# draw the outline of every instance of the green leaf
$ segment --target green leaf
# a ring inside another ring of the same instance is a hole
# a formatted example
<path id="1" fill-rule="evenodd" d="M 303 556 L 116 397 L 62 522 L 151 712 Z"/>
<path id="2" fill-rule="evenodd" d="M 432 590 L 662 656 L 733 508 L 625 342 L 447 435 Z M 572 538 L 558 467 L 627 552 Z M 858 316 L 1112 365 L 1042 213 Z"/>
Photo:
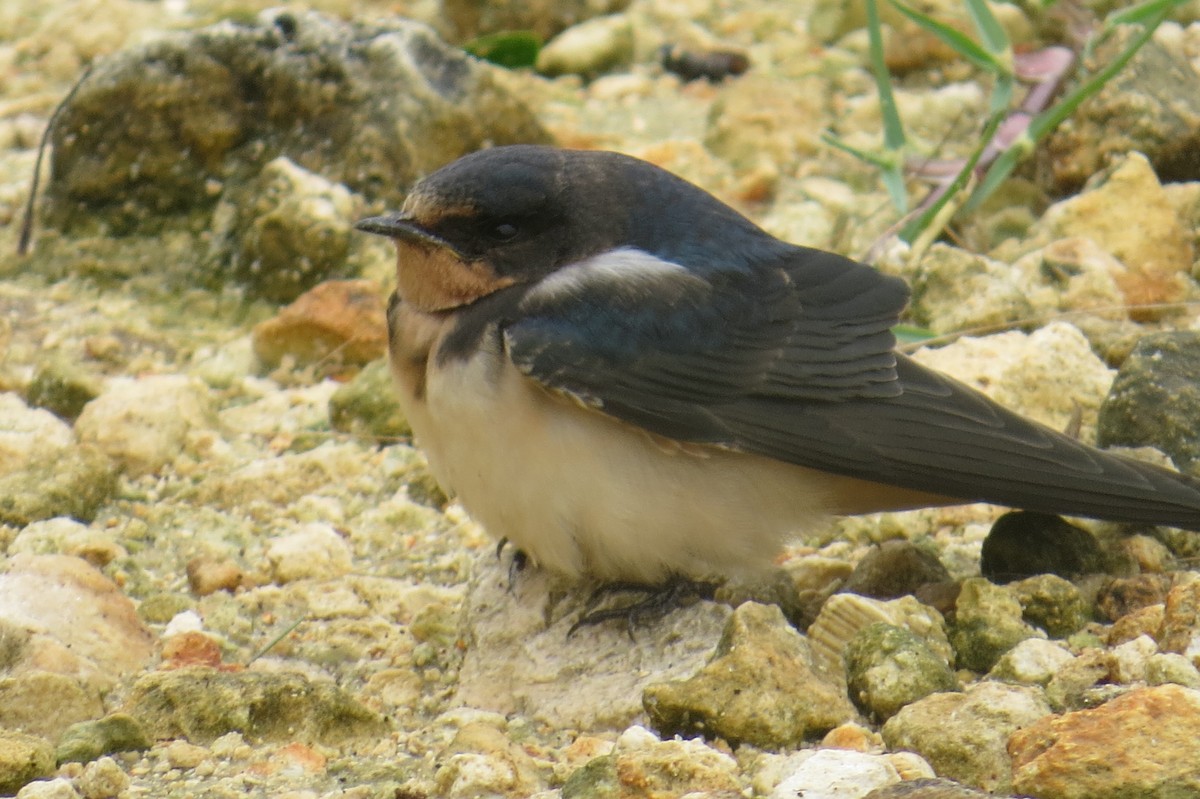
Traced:
<path id="1" fill-rule="evenodd" d="M 907 324 L 900 324 L 893 326 L 892 332 L 900 344 L 917 344 L 932 339 L 937 338 L 937 334 L 927 329 Z"/>
<path id="2" fill-rule="evenodd" d="M 466 43 L 462 46 L 465 51 L 476 57 L 510 69 L 534 66 L 541 46 L 541 39 L 532 31 L 522 30 L 520 31 L 503 31 L 481 36 Z"/>

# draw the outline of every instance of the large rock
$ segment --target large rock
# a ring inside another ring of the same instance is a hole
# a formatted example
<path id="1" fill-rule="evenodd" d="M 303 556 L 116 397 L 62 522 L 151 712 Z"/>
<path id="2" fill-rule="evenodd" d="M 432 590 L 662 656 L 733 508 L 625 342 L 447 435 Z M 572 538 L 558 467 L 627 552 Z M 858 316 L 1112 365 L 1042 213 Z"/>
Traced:
<path id="1" fill-rule="evenodd" d="M 154 638 L 138 617 L 132 602 L 103 574 L 79 558 L 62 555 L 17 555 L 8 559 L 0 576 L 0 640 L 4 641 L 6 666 L 10 675 L 44 671 L 67 675 L 89 685 L 107 688 L 122 675 L 144 668 L 153 652 Z"/>
<path id="2" fill-rule="evenodd" d="M 1195 744 L 1200 732 L 1200 692 L 1174 685 L 1137 689 L 1099 707 L 1045 718 L 1014 735 L 1010 743 L 1016 792 L 1048 799 L 1161 799 L 1200 795 L 1200 766 L 1197 762 Z"/>
<path id="3" fill-rule="evenodd" d="M 790 627 L 777 607 L 748 602 L 740 606 L 729 620 L 712 661 L 688 680 L 656 683 L 647 687 L 643 701 L 654 727 L 664 734 L 689 735 L 697 732 L 734 743 L 747 742 L 763 748 L 780 749 L 798 746 L 805 740 L 856 717 L 842 683 L 819 669 L 807 640 Z"/>
<path id="4" fill-rule="evenodd" d="M 1133 151 L 1117 162 L 1108 171 L 1092 176 L 1082 193 L 1051 206 L 1037 224 L 1035 241 L 1079 237 L 1089 238 L 1122 263 L 1127 269 L 1111 273 L 1127 304 L 1138 306 L 1180 302 L 1188 296 L 1188 274 L 1195 257 L 1191 233 L 1179 215 L 1146 157 Z M 1162 311 L 1154 306 L 1130 309 L 1131 316 L 1136 319 L 1156 318 Z"/>
<path id="5" fill-rule="evenodd" d="M 995 793 L 1005 793 L 1012 787 L 1012 768 L 1006 746 L 1012 733 L 1050 714 L 1051 709 L 1040 689 L 982 681 L 970 687 L 963 693 L 936 693 L 905 707 L 885 724 L 882 731 L 884 740 L 890 749 L 903 749 L 916 752 L 926 759 L 938 774 Z"/>
<path id="6" fill-rule="evenodd" d="M 1102 446 L 1153 446 L 1170 455 L 1181 469 L 1190 470 L 1200 459 L 1200 432 L 1196 425 L 1200 407 L 1200 332 L 1179 331 L 1151 334 L 1140 340 L 1129 357 L 1122 365 L 1100 410 L 1098 436 Z"/>
<path id="7" fill-rule="evenodd" d="M 702 668 L 715 647 L 731 610 L 723 605 L 706 601 L 675 610 L 652 623 L 629 631 L 619 622 L 584 627 L 569 635 L 568 630 L 586 609 L 588 586 L 568 582 L 544 571 L 529 568 L 515 574 L 489 550 L 477 557 L 461 635 L 469 644 L 460 670 L 455 703 L 505 714 L 522 714 L 539 723 L 561 728 L 620 730 L 643 719 L 642 696 L 649 683 L 684 678 Z"/>
<path id="8" fill-rule="evenodd" d="M 53 169 L 47 188 L 47 218 L 65 230 L 90 222 L 126 229 L 140 220 L 143 209 L 161 213 L 213 206 L 228 184 L 253 176 L 279 155 L 373 200 L 397 202 L 414 178 L 485 144 L 545 139 L 540 127 L 524 107 L 496 85 L 489 67 L 442 43 L 428 27 L 402 19 L 383 24 L 347 24 L 313 13 L 277 11 L 266 12 L 253 24 L 221 23 L 201 30 L 165 36 L 102 61 L 65 106 L 53 130 Z"/>
<path id="9" fill-rule="evenodd" d="M 1162 35 L 1153 37 L 1138 49 L 1126 67 L 1122 68 L 1048 137 L 1038 152 L 1041 174 L 1049 179 L 1054 194 L 1071 193 L 1112 158 L 1134 150 L 1146 154 L 1164 180 L 1179 182 L 1200 179 L 1200 162 L 1194 156 L 1200 144 L 1200 96 L 1197 92 L 1200 75 L 1179 41 Z M 1140 30 L 1135 26 L 1122 26 L 1100 42 L 1080 74 L 1089 74 L 1112 61 Z"/>
<path id="10" fill-rule="evenodd" d="M 48 411 L 29 408 L 16 393 L 1 393 L 0 398 L 0 523 L 24 526 L 36 521 L 62 516 L 90 520 L 116 489 L 116 472 L 112 463 L 96 447 L 76 445 L 70 428 Z"/>

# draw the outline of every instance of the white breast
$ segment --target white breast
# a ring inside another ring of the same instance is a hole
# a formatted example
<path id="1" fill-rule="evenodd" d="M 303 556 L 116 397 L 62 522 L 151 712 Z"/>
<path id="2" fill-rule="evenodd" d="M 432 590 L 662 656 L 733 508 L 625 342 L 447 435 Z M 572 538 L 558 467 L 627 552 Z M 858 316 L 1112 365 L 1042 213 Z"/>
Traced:
<path id="1" fill-rule="evenodd" d="M 695 577 L 722 575 L 766 567 L 785 539 L 798 529 L 820 522 L 835 506 L 840 481 L 818 472 L 756 456 L 658 441 L 640 430 L 547 391 L 520 373 L 500 352 L 486 352 L 427 371 L 424 400 L 415 398 L 400 369 L 396 369 L 417 443 L 425 450 L 436 477 L 494 537 L 506 537 L 540 565 L 573 576 L 587 575 L 604 580 L 658 582 L 675 573 Z"/>

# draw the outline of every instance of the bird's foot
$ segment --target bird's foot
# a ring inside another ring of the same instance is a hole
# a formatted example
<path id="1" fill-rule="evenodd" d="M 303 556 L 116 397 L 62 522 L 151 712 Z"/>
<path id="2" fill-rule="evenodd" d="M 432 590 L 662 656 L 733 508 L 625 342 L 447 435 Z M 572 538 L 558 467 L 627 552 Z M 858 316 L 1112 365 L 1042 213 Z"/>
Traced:
<path id="1" fill-rule="evenodd" d="M 513 593 L 515 589 L 515 583 L 517 575 L 523 571 L 529 565 L 529 556 L 522 550 L 518 548 L 513 551 L 509 565 L 508 572 L 508 593 Z M 496 548 L 496 556 L 498 560 L 502 558 L 502 554 L 505 547 L 509 544 L 509 540 L 505 537 L 500 539 Z"/>
<path id="2" fill-rule="evenodd" d="M 568 631 L 568 638 L 581 628 L 612 620 L 624 620 L 628 634 L 632 641 L 635 627 L 666 615 L 672 611 L 691 604 L 696 599 L 712 600 L 718 583 L 701 581 L 673 575 L 667 582 L 660 584 L 646 584 L 631 582 L 613 582 L 600 585 L 592 593 L 581 616 L 574 622 Z M 607 597 L 617 594 L 641 593 L 644 597 L 627 604 L 597 609 L 597 605 Z"/>

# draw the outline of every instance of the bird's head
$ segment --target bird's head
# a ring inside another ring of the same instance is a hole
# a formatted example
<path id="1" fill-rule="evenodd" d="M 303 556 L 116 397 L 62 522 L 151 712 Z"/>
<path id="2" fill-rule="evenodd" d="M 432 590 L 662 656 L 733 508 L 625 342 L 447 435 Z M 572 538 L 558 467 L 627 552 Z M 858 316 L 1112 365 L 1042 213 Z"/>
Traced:
<path id="1" fill-rule="evenodd" d="M 404 300 L 426 311 L 441 311 L 463 306 L 509 286 L 534 283 L 566 266 L 619 249 L 643 252 L 689 269 L 720 260 L 724 264 L 738 260 L 742 240 L 757 246 L 774 241 L 742 216 L 693 185 L 645 161 L 611 152 L 565 150 L 546 146 L 516 145 L 479 151 L 443 167 L 417 183 L 399 212 L 360 221 L 356 229 L 393 238 L 398 248 L 398 292 Z"/>

